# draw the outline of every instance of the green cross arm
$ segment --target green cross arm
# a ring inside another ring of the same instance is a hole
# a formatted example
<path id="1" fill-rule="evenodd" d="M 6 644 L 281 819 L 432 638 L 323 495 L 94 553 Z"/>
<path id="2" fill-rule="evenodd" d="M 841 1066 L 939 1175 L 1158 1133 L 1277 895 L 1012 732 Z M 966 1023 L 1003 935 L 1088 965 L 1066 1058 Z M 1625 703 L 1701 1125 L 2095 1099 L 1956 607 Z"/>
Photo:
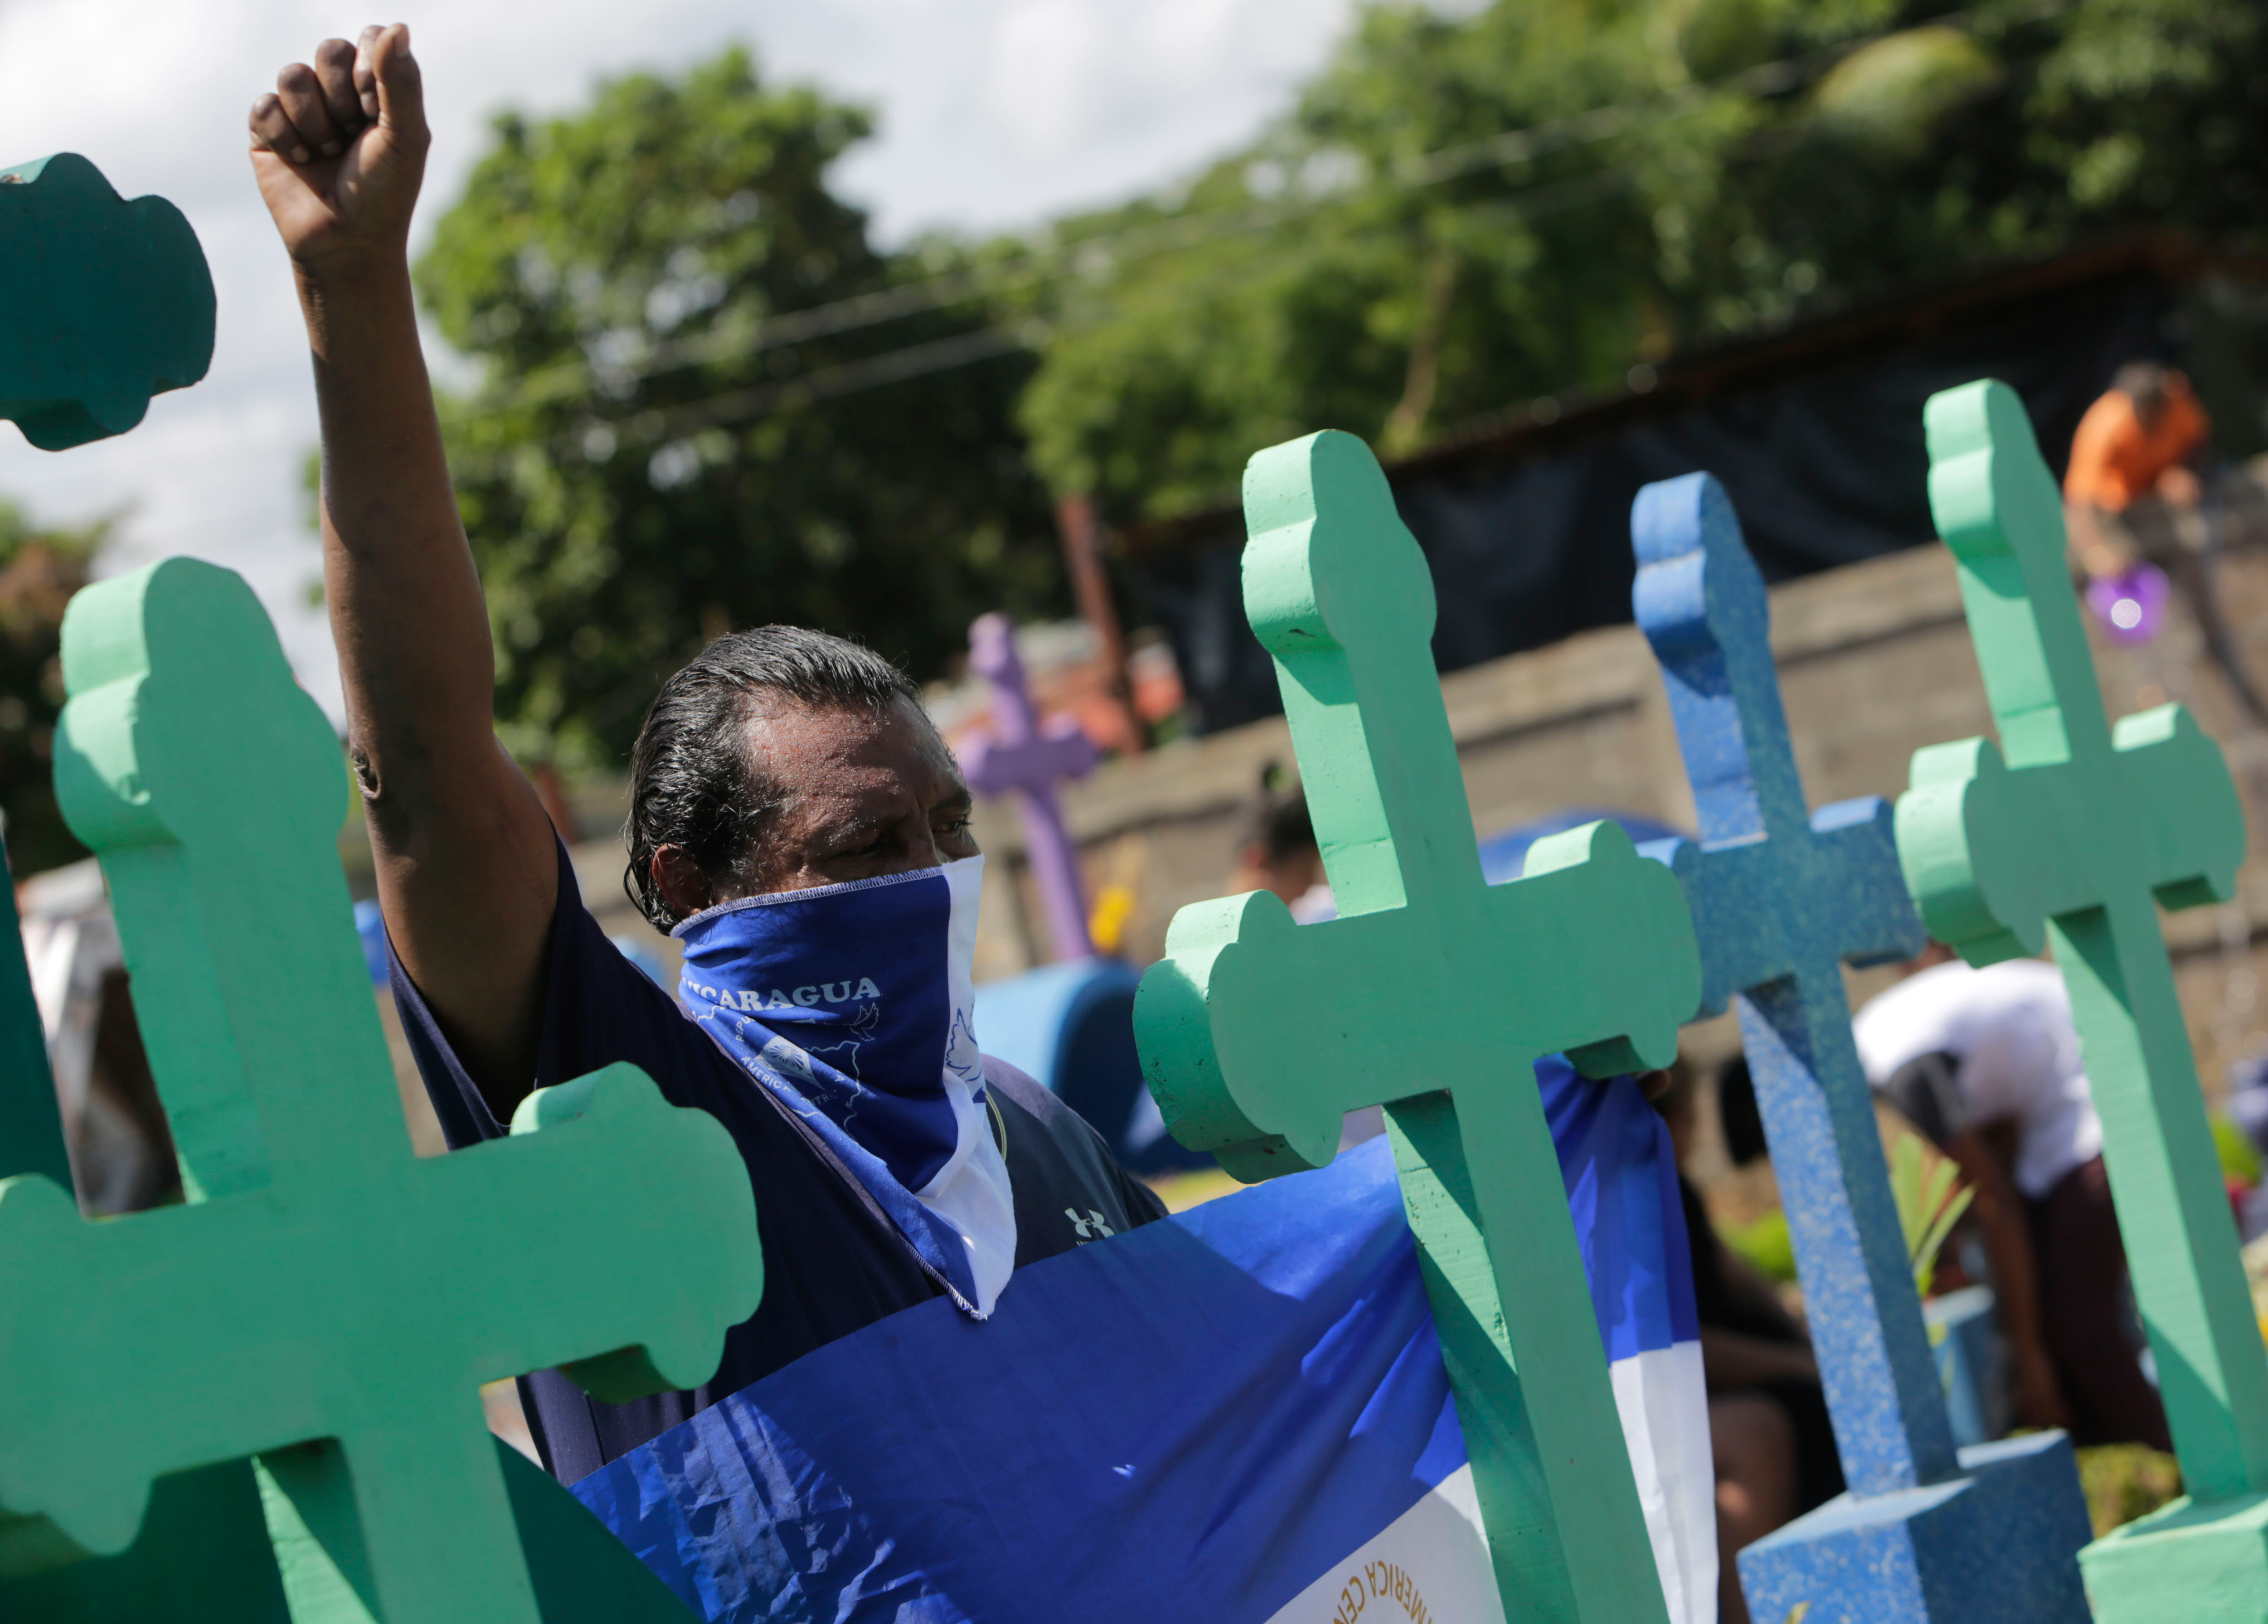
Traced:
<path id="1" fill-rule="evenodd" d="M 740 1224 L 754 1223 L 745 1172 L 733 1149 L 693 1114 L 665 1106 L 642 1072 L 620 1065 L 580 1082 L 587 1125 L 483 1146 L 402 1169 L 407 1177 L 353 1179 L 337 1199 L 316 1202 L 266 1191 L 97 1224 L 82 1222 L 70 1201 L 44 1179 L 0 1184 L 0 1258 L 11 1305 L 0 1308 L 10 1378 L 0 1393 L 0 1502 L 18 1514 L 44 1514 L 83 1551 L 112 1554 L 131 1541 L 151 1480 L 173 1471 L 329 1437 L 362 1445 L 427 1427 L 486 1446 L 476 1391 L 481 1383 L 562 1363 L 611 1401 L 696 1385 L 716 1367 L 731 1302 L 716 1303 L 705 1319 L 669 1270 L 632 1269 L 595 1293 L 567 1286 L 585 1259 L 651 1260 L 674 1249 L 679 1222 L 665 1202 L 623 1213 L 617 1202 L 558 1203 L 557 1192 L 632 1180 L 659 1190 L 684 1179 L 707 1189 L 740 1185 Z M 360 1246 L 339 1226 L 366 1199 L 365 1226 L 397 1232 Z M 512 1234 L 512 1214 L 542 1214 L 541 1242 Z M 416 1313 L 420 1297 L 443 1304 L 446 1314 Z"/>
<path id="2" fill-rule="evenodd" d="M 1674 1018 L 1666 1038 L 1660 1022 L 1681 988 L 1698 974 L 1678 962 L 1677 924 L 1690 942 L 1690 916 L 1660 885 L 1670 871 L 1640 856 L 1619 826 L 1603 821 L 1536 842 L 1522 880 L 1491 889 L 1474 872 L 1475 897 L 1467 907 L 1398 908 L 1302 929 L 1272 893 L 1256 893 L 1183 908 L 1169 928 L 1165 962 L 1137 996 L 1147 1078 L 1179 1142 L 1211 1151 L 1246 1182 L 1328 1165 L 1336 1152 L 1345 1112 L 1493 1077 L 1533 1089 L 1525 1064 L 1564 1048 L 1588 1076 L 1611 1076 L 1666 1065 L 1675 1054 Z M 1617 991 L 1634 991 L 1629 1005 L 1616 1007 Z"/>
<path id="3" fill-rule="evenodd" d="M 1982 382 L 1937 395 L 1926 408 L 1931 500 L 1940 532 L 1956 556 L 1965 609 L 2001 743 L 1971 739 L 1918 752 L 1896 816 L 1899 856 L 1908 885 L 1932 932 L 1980 965 L 2050 944 L 2070 993 L 2088 1078 L 2104 1125 L 2106 1162 L 2186 1486 L 2201 1501 L 2268 1488 L 2268 1365 L 2242 1271 L 2183 1019 L 2153 901 L 2176 908 L 2229 897 L 2246 841 L 2241 809 L 2220 753 L 2179 706 L 2165 706 L 2108 724 L 2066 564 L 2060 501 L 2018 398 L 2002 384 Z"/>
<path id="4" fill-rule="evenodd" d="M 622 1066 L 531 1098 L 507 1140 L 431 1160 L 410 1153 L 333 842 L 346 790 L 336 744 L 315 704 L 298 689 L 257 601 L 230 572 L 179 559 L 88 590 L 66 616 L 63 665 L 72 695 L 57 737 L 58 792 L 75 830 L 104 860 L 157 1082 L 180 1143 L 192 1205 L 84 1225 L 51 1184 L 19 1178 L 0 1190 L 0 1502 L 18 1517 L 0 1539 L 47 1559 L 118 1550 L 132 1537 L 153 1477 L 256 1452 L 321 1557 L 286 1564 L 287 1584 L 356 1590 L 379 1618 L 535 1621 L 534 1603 L 475 1390 L 482 1382 L 558 1363 L 607 1400 L 695 1384 L 716 1366 L 725 1331 L 757 1305 L 762 1276 L 748 1176 L 725 1128 L 704 1113 L 668 1108 L 643 1075 Z"/>
<path id="5" fill-rule="evenodd" d="M 92 163 L 67 152 L 0 173 L 0 306 L 11 313 L 0 328 L 0 417 L 12 418 L 33 445 L 54 452 L 126 431 L 142 421 L 152 394 L 190 386 L 205 375 L 214 345 L 215 290 L 196 237 L 178 209 L 160 197 L 121 200 Z"/>
<path id="6" fill-rule="evenodd" d="M 1958 947 L 1972 964 L 2043 952 L 2047 920 L 2095 907 L 2102 897 L 2102 854 L 2088 837 L 2084 811 L 2070 803 L 2070 785 L 2044 783 L 2012 768 L 1992 740 L 1978 738 L 1917 752 L 1900 813 L 1909 884 L 1933 937 Z M 2180 704 L 2169 704 L 2119 719 L 2095 764 L 2093 792 L 2153 812 L 2125 832 L 2133 841 L 2116 865 L 2169 910 L 2229 900 L 2244 847 L 2242 810 L 2219 748 Z"/>
<path id="7" fill-rule="evenodd" d="M 1532 1062 L 1561 1049 L 1593 1077 L 1667 1062 L 1699 995 L 1699 967 L 1691 920 L 1671 871 L 1638 856 L 1616 825 L 1592 825 L 1537 844 L 1522 880 L 1492 889 L 1483 881 L 1472 823 L 1429 645 L 1435 609 L 1429 572 L 1367 448 L 1351 436 L 1326 432 L 1259 453 L 1246 472 L 1248 617 L 1275 660 L 1307 796 L 1341 917 L 1302 929 L 1264 892 L 1182 909 L 1137 997 L 1136 1033 L 1151 1086 L 1175 1136 L 1249 1180 L 1329 1161 L 1347 1109 L 1384 1104 L 1508 1612 L 1629 1623 L 1663 1617 L 1663 1606 Z"/>
<path id="8" fill-rule="evenodd" d="M 1495 1074 L 1561 1049 L 1593 1077 L 1667 1064 L 1697 995 L 1697 959 L 1690 917 L 1673 877 L 1636 853 L 1617 825 L 1598 823 L 1537 842 L 1521 883 L 1487 886 L 1429 645 L 1435 609 L 1430 575 L 1366 447 L 1352 437 L 1331 431 L 1256 455 L 1245 480 L 1250 541 L 1243 564 L 1248 615 L 1277 665 L 1304 787 L 1340 917 L 1328 928 L 1299 930 L 1275 897 L 1262 892 L 1184 908 L 1169 929 L 1167 964 L 1144 983 L 1139 1017 L 1158 1055 L 1149 1078 L 1175 1135 L 1248 1179 L 1329 1163 L 1344 1111 Z M 1256 1023 L 1258 1010 L 1281 1010 L 1292 1020 Z"/>

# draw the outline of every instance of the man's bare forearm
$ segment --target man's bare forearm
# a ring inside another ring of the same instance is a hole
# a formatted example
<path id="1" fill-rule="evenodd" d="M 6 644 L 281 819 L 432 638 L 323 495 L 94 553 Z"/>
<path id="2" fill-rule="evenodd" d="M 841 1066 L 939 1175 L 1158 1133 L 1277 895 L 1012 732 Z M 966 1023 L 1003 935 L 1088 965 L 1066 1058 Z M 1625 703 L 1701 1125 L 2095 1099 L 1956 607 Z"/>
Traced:
<path id="1" fill-rule="evenodd" d="M 493 733 L 493 655 L 481 590 L 455 504 L 418 334 L 405 249 L 429 141 L 420 77 L 404 27 L 365 28 L 358 42 L 325 41 L 311 63 L 289 66 L 251 113 L 254 170 L 295 268 L 314 366 L 323 439 L 322 517 L 327 594 L 342 670 L 355 765 L 368 805 L 381 903 L 396 951 L 502 1116 L 529 1088 L 541 1009 L 544 950 L 557 893 L 551 828 L 532 788 L 498 746 Z"/>
<path id="2" fill-rule="evenodd" d="M 493 738 L 493 654 L 482 591 L 458 514 L 419 341 L 407 265 L 397 259 L 342 275 L 300 273 L 323 431 L 322 519 L 327 597 L 342 667 L 356 772 L 364 787 L 385 913 L 404 964 L 481 1071 L 493 1105 L 508 1108 L 524 1091 L 537 1016 L 541 944 L 556 897 L 549 825 L 533 791 Z"/>
<path id="3" fill-rule="evenodd" d="M 327 596 L 342 666 L 357 768 L 378 799 L 388 845 L 416 844 L 420 804 L 457 782 L 490 773 L 493 658 L 482 598 L 453 500 L 418 337 L 406 264 L 372 266 L 351 278 L 299 276 L 315 373 L 323 443 L 321 508 Z"/>

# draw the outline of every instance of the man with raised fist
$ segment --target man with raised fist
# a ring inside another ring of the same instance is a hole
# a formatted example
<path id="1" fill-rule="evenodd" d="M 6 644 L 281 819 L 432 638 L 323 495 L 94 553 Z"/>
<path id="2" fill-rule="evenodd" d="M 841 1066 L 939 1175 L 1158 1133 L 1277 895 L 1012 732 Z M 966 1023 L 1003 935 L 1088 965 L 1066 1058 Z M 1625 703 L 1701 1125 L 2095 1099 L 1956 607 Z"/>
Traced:
<path id="1" fill-rule="evenodd" d="M 1030 1079 L 976 1051 L 968 974 L 982 861 L 968 829 L 969 791 L 902 672 L 860 646 L 813 629 L 772 626 L 720 637 L 661 687 L 634 747 L 627 885 L 654 923 L 684 943 L 686 967 L 674 1003 L 609 944 L 586 909 L 537 793 L 494 738 L 490 622 L 453 496 L 416 328 L 406 246 L 430 139 L 409 29 L 401 24 L 324 43 L 252 109 L 253 165 L 294 268 L 314 360 L 323 445 L 321 504 L 327 595 L 343 676 L 352 764 L 364 797 L 399 1003 L 424 1078 L 453 1146 L 501 1135 L 528 1093 L 622 1060 L 642 1066 L 674 1104 L 711 1110 L 736 1136 L 758 1196 L 766 1280 L 762 1307 L 728 1337 L 722 1368 L 707 1387 L 618 1407 L 593 1402 L 555 1370 L 527 1378 L 522 1390 L 546 1466 L 570 1482 L 803 1354 L 904 1308 L 942 1294 L 976 1320 L 988 1317 L 1016 1268 L 1163 1216 L 1156 1198 L 1117 1167 L 1099 1136 Z"/>

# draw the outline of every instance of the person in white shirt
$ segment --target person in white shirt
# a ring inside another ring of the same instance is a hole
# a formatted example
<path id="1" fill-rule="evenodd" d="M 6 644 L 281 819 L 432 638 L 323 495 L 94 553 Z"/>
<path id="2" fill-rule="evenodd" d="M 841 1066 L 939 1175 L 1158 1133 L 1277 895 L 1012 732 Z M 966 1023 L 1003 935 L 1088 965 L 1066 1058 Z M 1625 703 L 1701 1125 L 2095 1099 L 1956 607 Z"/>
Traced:
<path id="1" fill-rule="evenodd" d="M 2127 1268 L 2101 1153 L 2102 1137 L 2061 974 L 2044 961 L 2022 958 L 1974 970 L 1934 944 L 1899 981 L 1858 1011 L 1853 1033 L 1869 1084 L 1956 1162 L 1970 1187 L 2011 1358 L 2015 1418 L 2021 1425 L 2066 1427 L 2079 1444 L 2138 1442 L 2170 1448 L 2162 1405 L 2140 1365 L 2124 1304 Z"/>

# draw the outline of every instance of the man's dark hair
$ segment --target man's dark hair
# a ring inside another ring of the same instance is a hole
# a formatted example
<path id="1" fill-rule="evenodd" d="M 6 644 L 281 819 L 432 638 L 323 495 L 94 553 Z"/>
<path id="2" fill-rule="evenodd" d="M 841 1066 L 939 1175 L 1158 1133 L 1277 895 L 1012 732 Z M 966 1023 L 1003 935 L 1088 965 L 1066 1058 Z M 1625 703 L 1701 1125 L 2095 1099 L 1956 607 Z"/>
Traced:
<path id="1" fill-rule="evenodd" d="M 623 834 L 629 854 L 623 887 L 648 920 L 666 933 L 680 920 L 652 877 L 653 855 L 665 844 L 679 848 L 714 882 L 745 881 L 762 826 L 786 803 L 788 790 L 761 773 L 747 747 L 747 724 L 758 704 L 771 695 L 814 709 L 881 713 L 900 698 L 919 702 L 912 683 L 894 663 L 855 643 L 808 628 L 773 625 L 718 637 L 665 683 L 646 714 L 631 753 L 631 806 Z"/>
<path id="2" fill-rule="evenodd" d="M 2128 397 L 2146 426 L 2166 406 L 2170 388 L 2168 370 L 2159 362 L 2138 359 L 2123 364 L 2115 375 L 2113 387 Z"/>
<path id="3" fill-rule="evenodd" d="M 1246 815 L 1245 843 L 1260 847 L 1270 862 L 1281 862 L 1318 848 L 1309 810 L 1300 788 L 1278 762 L 1270 761 L 1261 769 L 1257 790 Z"/>

